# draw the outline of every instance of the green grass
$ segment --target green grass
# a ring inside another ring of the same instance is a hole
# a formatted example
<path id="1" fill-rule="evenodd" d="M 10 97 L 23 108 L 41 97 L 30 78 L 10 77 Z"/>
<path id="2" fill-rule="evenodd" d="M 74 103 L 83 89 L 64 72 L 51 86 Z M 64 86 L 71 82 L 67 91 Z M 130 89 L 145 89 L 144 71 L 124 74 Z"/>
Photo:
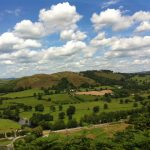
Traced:
<path id="1" fill-rule="evenodd" d="M 13 98 L 20 97 L 24 97 L 33 96 L 34 93 L 42 93 L 42 90 L 34 89 L 30 89 L 28 90 L 27 90 L 19 92 L 14 92 L 7 94 L 3 95 L 3 97 Z"/>
<path id="2" fill-rule="evenodd" d="M 56 103 L 56 104 L 60 103 L 64 104 L 62 103 L 71 103 L 72 102 L 73 104 L 74 100 L 71 98 L 72 97 L 67 94 L 55 94 L 51 95 L 47 95 L 42 97 L 45 99 L 51 98 L 52 102 Z"/>
<path id="3" fill-rule="evenodd" d="M 135 80 L 140 83 L 145 82 L 150 82 L 150 75 L 146 75 L 142 76 L 137 75 L 133 77 L 132 80 Z"/>
<path id="4" fill-rule="evenodd" d="M 112 99 L 112 102 L 108 104 L 109 109 L 104 110 L 103 107 L 104 103 L 102 100 L 96 101 L 95 100 L 96 96 L 86 95 L 80 95 L 79 97 L 83 99 L 84 101 L 79 103 L 79 99 L 75 104 L 76 99 L 72 99 L 68 94 L 54 94 L 52 95 L 44 96 L 44 98 L 48 99 L 49 96 L 52 100 L 53 101 L 41 100 L 37 100 L 37 99 L 33 97 L 23 98 L 14 99 L 6 100 L 3 101 L 3 105 L 0 106 L 2 109 L 2 107 L 6 107 L 10 105 L 15 102 L 16 103 L 22 103 L 26 105 L 29 105 L 33 107 L 33 110 L 30 112 L 21 112 L 20 115 L 21 117 L 30 118 L 35 111 L 34 108 L 37 104 L 43 104 L 45 108 L 44 112 L 42 113 L 51 113 L 54 117 L 55 120 L 58 119 L 58 112 L 59 114 L 58 108 L 58 104 L 55 104 L 56 106 L 56 112 L 50 112 L 50 105 L 54 104 L 53 102 L 58 103 L 71 103 L 69 104 L 64 104 L 63 106 L 63 110 L 65 113 L 67 109 L 70 105 L 74 105 L 76 108 L 76 113 L 74 116 L 79 122 L 80 118 L 86 114 L 88 114 L 92 113 L 92 110 L 94 106 L 99 106 L 100 108 L 100 112 L 106 112 L 122 110 L 128 110 L 133 108 L 133 102 L 131 102 L 127 104 L 121 104 L 120 105 L 119 100 Z M 97 98 L 100 99 L 101 97 Z M 140 108 L 140 105 L 139 106 Z"/>
<path id="5" fill-rule="evenodd" d="M 11 131 L 16 129 L 20 129 L 20 125 L 18 123 L 8 119 L 0 119 L 0 132 L 3 131 Z"/>
<path id="6" fill-rule="evenodd" d="M 7 139 L 1 139 L 0 142 L 0 146 L 6 146 L 12 142 L 11 140 Z"/>
<path id="7" fill-rule="evenodd" d="M 79 121 L 81 117 L 82 117 L 86 114 L 88 114 L 92 113 L 92 110 L 94 106 L 100 106 L 100 112 L 106 112 L 122 110 L 128 110 L 133 108 L 133 103 L 125 104 L 118 104 L 120 103 L 114 100 L 113 102 L 112 100 L 112 102 L 108 104 L 109 108 L 110 109 L 104 110 L 103 108 L 104 102 L 100 101 L 94 102 L 86 102 L 86 103 L 84 102 L 76 104 L 69 104 L 63 105 L 63 111 L 66 112 L 66 111 L 69 106 L 70 105 L 74 105 L 76 108 L 76 112 L 74 116 L 74 118 L 75 118 Z M 35 105 L 35 101 L 39 104 L 40 103 L 44 105 L 45 107 L 45 109 L 43 113 L 50 113 L 54 116 L 54 120 L 57 120 L 58 119 L 58 115 L 59 111 L 58 110 L 58 106 L 56 106 L 56 112 L 50 112 L 50 106 L 51 104 L 47 102 L 44 102 L 36 100 L 35 99 L 34 103 Z M 21 113 L 21 117 L 31 118 L 29 117 L 31 117 L 34 112 L 35 114 L 35 110 L 34 109 L 30 112 L 23 112 Z M 26 101 L 29 101 L 31 103 L 33 102 L 29 100 Z M 67 120 L 67 119 L 68 118 L 64 119 Z M 25 103 L 28 104 L 30 103 Z"/>

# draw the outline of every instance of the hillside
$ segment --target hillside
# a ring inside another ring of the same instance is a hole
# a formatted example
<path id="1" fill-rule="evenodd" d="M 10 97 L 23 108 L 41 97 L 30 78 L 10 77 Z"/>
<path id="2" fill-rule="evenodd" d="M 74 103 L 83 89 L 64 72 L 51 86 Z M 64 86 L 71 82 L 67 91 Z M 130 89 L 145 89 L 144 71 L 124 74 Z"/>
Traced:
<path id="1" fill-rule="evenodd" d="M 120 84 L 120 82 L 126 78 L 123 74 L 120 73 L 116 73 L 112 71 L 108 70 L 104 70 L 96 71 L 98 70 L 93 70 L 91 71 L 87 71 L 81 72 L 82 75 L 86 77 L 90 78 L 94 80 L 98 83 L 106 85 L 115 84 Z"/>
<path id="2" fill-rule="evenodd" d="M 16 85 L 17 89 L 19 87 L 29 87 L 36 88 L 47 87 L 51 87 L 57 85 L 62 78 L 67 78 L 69 82 L 73 84 L 76 88 L 77 87 L 85 83 L 87 83 L 91 85 L 95 84 L 95 81 L 86 77 L 83 76 L 78 73 L 70 72 L 58 72 L 60 73 L 50 74 L 52 75 L 44 74 L 40 74 L 27 77 L 24 77 L 17 80 Z"/>
<path id="3" fill-rule="evenodd" d="M 85 84 L 92 85 L 97 85 L 95 84 L 104 85 L 122 85 L 122 83 L 128 79 L 130 79 L 136 81 L 142 81 L 144 80 L 149 81 L 149 76 L 148 74 L 144 75 L 138 74 L 137 73 L 135 74 L 125 73 L 127 74 L 121 73 L 116 73 L 112 71 L 108 70 L 101 70 L 99 71 L 95 70 L 91 70 L 89 71 L 85 71 L 77 73 L 78 72 L 70 72 L 68 71 L 55 73 L 53 74 L 38 74 L 30 76 L 24 77 L 18 79 L 8 80 L 0 80 L 0 89 L 10 89 L 10 91 L 12 87 L 15 89 L 17 89 L 21 87 L 26 88 L 30 87 L 33 88 L 50 87 L 58 85 L 63 77 L 64 78 L 65 78 L 72 84 L 76 87 L 78 87 Z"/>

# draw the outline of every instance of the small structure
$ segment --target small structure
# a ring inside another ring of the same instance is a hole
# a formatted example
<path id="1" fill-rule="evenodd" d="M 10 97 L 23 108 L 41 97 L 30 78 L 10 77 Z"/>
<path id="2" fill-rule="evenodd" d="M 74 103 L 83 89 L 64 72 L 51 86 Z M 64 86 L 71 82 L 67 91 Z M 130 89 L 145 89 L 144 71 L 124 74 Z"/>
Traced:
<path id="1" fill-rule="evenodd" d="M 20 118 L 19 123 L 22 127 L 22 125 L 26 125 L 30 126 L 30 120 L 26 118 Z"/>

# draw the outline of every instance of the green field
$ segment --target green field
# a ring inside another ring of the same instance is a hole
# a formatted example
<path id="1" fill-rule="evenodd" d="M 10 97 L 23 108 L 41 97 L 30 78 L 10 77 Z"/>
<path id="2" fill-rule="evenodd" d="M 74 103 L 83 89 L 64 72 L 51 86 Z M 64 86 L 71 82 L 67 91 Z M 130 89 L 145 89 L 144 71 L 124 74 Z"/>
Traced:
<path id="1" fill-rule="evenodd" d="M 146 75 L 142 76 L 137 75 L 133 77 L 132 80 L 138 81 L 140 83 L 145 82 L 150 83 L 150 75 Z"/>
<path id="2" fill-rule="evenodd" d="M 42 93 L 42 90 L 36 89 L 31 89 L 27 90 L 18 92 L 14 92 L 7 94 L 3 95 L 2 97 L 14 98 L 19 97 L 28 97 L 33 96 L 34 93 Z"/>
<path id="3" fill-rule="evenodd" d="M 50 114 L 54 115 L 54 120 L 58 119 L 58 113 L 59 113 L 58 109 L 58 105 L 52 102 L 56 102 L 62 104 L 62 102 L 66 103 L 70 103 L 62 105 L 63 107 L 63 111 L 66 112 L 66 110 L 70 105 L 74 105 L 76 108 L 76 112 L 74 116 L 77 120 L 81 120 L 80 119 L 83 115 L 92 113 L 92 110 L 94 106 L 99 106 L 100 108 L 100 112 L 108 112 L 112 111 L 125 110 L 132 109 L 133 107 L 133 103 L 131 102 L 127 104 L 120 104 L 119 100 L 115 99 L 112 99 L 112 102 L 108 104 L 109 109 L 104 110 L 103 108 L 104 102 L 101 100 L 99 99 L 102 97 L 98 97 L 98 100 L 99 101 L 95 101 L 95 100 L 97 97 L 97 96 L 86 95 L 82 95 L 78 96 L 82 99 L 83 99 L 83 102 L 75 102 L 75 100 L 67 94 L 56 94 L 52 95 L 45 96 L 43 97 L 47 99 L 49 96 L 52 100 L 50 102 L 46 100 L 37 100 L 36 98 L 32 97 L 24 98 L 12 99 L 3 101 L 3 105 L 0 106 L 2 107 L 6 107 L 13 104 L 14 102 L 17 103 L 23 103 L 23 104 L 32 106 L 33 108 L 31 112 L 21 112 L 21 117 L 30 118 L 35 111 L 34 108 L 37 104 L 43 104 L 45 108 L 44 112 L 42 113 L 52 113 Z M 51 112 L 50 109 L 51 104 L 56 106 L 56 110 L 55 112 Z"/>
<path id="4" fill-rule="evenodd" d="M 3 131 L 7 131 L 5 132 L 15 130 L 17 129 L 20 129 L 20 125 L 18 123 L 8 119 L 0 119 L 0 132 Z"/>
<path id="5" fill-rule="evenodd" d="M 100 113 L 105 112 L 113 112 L 123 110 L 129 110 L 134 108 L 133 105 L 134 101 L 133 100 L 133 96 L 128 97 L 131 101 L 132 102 L 120 104 L 120 98 L 118 99 L 112 98 L 110 103 L 107 103 L 108 105 L 108 109 L 103 108 L 105 103 L 102 99 L 102 96 L 81 95 L 76 96 L 72 96 L 66 93 L 60 94 L 44 95 L 42 96 L 42 100 L 38 100 L 37 98 L 32 96 L 35 93 L 42 93 L 42 90 L 34 89 L 29 89 L 31 90 L 26 90 L 21 92 L 17 92 L 11 93 L 1 96 L 2 97 L 6 97 L 11 99 L 5 100 L 3 100 L 3 104 L 0 105 L 0 108 L 7 108 L 7 107 L 17 103 L 21 103 L 30 106 L 32 106 L 32 111 L 20 111 L 20 117 L 22 118 L 26 118 L 30 119 L 32 117 L 33 113 L 41 113 L 46 114 L 44 113 L 49 113 L 54 116 L 54 120 L 55 122 L 58 118 L 59 110 L 59 105 L 62 105 L 63 109 L 62 111 L 65 112 L 70 105 L 72 105 L 76 107 L 76 111 L 72 118 L 75 118 L 78 122 L 85 114 L 89 114 L 93 113 L 93 107 L 95 106 L 99 106 L 100 108 Z M 20 128 L 19 124 L 10 120 L 2 119 L 0 121 L 0 129 L 1 131 L 8 130 L 13 130 L 19 128 Z M 34 107 L 39 104 L 43 104 L 44 106 L 44 111 L 42 112 L 36 112 Z M 53 113 L 50 109 L 50 105 L 54 105 L 56 109 Z M 68 118 L 66 114 L 65 117 L 64 121 L 67 122 Z M 143 93 L 141 93 L 142 95 L 147 96 L 147 94 Z M 139 102 L 138 107 L 141 107 L 141 104 Z M 50 97 L 51 101 L 47 101 Z"/>

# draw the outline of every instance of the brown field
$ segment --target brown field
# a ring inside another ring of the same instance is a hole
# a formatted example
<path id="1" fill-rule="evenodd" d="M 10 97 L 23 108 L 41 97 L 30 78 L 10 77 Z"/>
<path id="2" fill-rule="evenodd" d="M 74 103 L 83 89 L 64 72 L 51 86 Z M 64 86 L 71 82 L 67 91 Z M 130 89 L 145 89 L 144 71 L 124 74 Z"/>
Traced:
<path id="1" fill-rule="evenodd" d="M 91 95 L 102 96 L 106 94 L 111 94 L 112 92 L 112 90 L 103 90 L 101 91 L 94 91 L 80 92 L 76 92 L 77 95 Z"/>

